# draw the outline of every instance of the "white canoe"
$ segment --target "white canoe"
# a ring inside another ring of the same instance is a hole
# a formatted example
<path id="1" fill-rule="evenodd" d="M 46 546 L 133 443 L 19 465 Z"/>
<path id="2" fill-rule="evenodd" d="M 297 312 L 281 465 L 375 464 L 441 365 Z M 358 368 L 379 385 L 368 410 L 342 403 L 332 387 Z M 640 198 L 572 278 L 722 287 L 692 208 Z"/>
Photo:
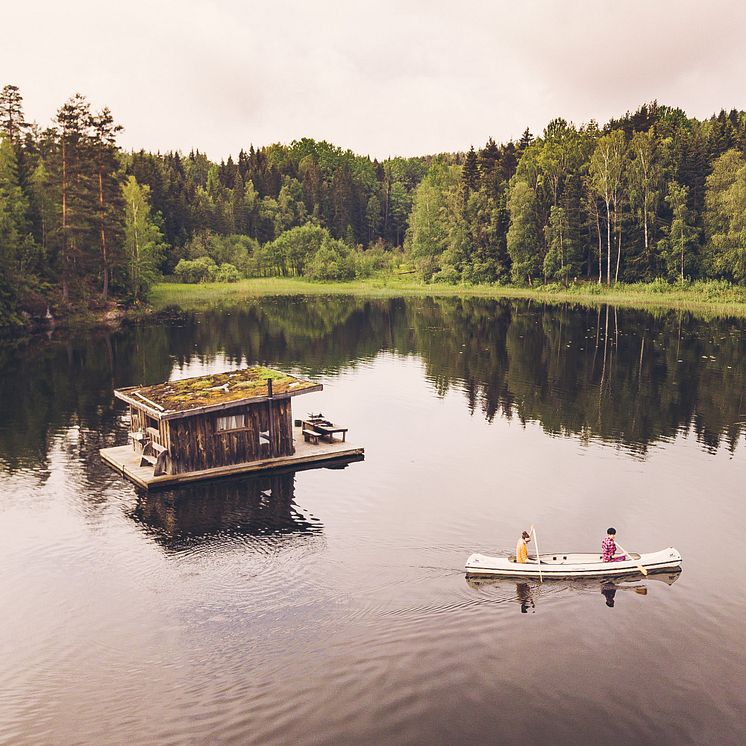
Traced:
<path id="1" fill-rule="evenodd" d="M 542 579 L 554 578 L 613 577 L 625 575 L 639 574 L 639 564 L 652 573 L 680 568 L 682 559 L 676 548 L 670 547 L 657 552 L 642 554 L 630 553 L 632 560 L 613 562 L 603 562 L 600 554 L 586 553 L 554 553 L 540 554 Z M 468 557 L 465 568 L 468 575 L 499 576 L 539 578 L 539 566 L 536 562 L 516 563 L 514 556 L 506 557 L 497 557 L 476 553 Z"/>

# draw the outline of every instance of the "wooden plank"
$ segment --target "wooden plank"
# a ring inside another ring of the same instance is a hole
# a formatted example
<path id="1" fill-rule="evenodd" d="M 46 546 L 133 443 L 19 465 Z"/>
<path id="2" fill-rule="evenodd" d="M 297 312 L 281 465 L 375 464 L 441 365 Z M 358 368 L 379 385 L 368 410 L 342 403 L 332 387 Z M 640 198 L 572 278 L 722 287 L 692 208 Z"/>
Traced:
<path id="1" fill-rule="evenodd" d="M 292 434 L 297 435 L 296 443 L 297 447 L 293 455 L 270 458 L 264 458 L 242 463 L 188 471 L 181 470 L 176 473 L 168 473 L 155 477 L 152 467 L 139 466 L 140 457 L 128 446 L 120 446 L 100 450 L 103 460 L 124 476 L 145 489 L 185 483 L 250 472 L 266 472 L 278 469 L 284 469 L 338 459 L 358 459 L 364 457 L 364 448 L 348 444 L 343 444 L 336 440 L 334 444 L 321 443 L 317 446 L 303 443 L 301 429 L 294 429 Z"/>

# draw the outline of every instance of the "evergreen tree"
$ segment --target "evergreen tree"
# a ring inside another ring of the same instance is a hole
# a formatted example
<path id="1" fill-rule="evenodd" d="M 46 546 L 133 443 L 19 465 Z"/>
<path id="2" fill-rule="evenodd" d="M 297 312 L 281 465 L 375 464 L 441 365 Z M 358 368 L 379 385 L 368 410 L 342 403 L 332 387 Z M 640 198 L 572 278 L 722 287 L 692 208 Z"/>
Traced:
<path id="1" fill-rule="evenodd" d="M 17 304 L 22 277 L 19 271 L 19 261 L 23 250 L 25 219 L 28 206 L 19 182 L 17 160 L 13 146 L 9 138 L 3 134 L 0 138 L 0 326 L 17 323 Z"/>
<path id="2" fill-rule="evenodd" d="M 464 206 L 468 201 L 470 194 L 478 190 L 480 178 L 477 162 L 477 157 L 473 145 L 468 152 L 465 161 L 462 174 L 462 183 Z"/>
<path id="3" fill-rule="evenodd" d="M 23 108 L 23 99 L 17 86 L 11 85 L 5 85 L 0 93 L 0 130 L 14 147 L 19 147 L 24 133 L 29 126 L 24 117 Z"/>
<path id="4" fill-rule="evenodd" d="M 98 200 L 98 208 L 96 218 L 100 251 L 102 283 L 101 294 L 103 299 L 107 299 L 109 292 L 109 286 L 112 267 L 116 266 L 118 249 L 121 244 L 122 202 L 121 184 L 117 154 L 116 136 L 123 128 L 115 123 L 108 107 L 91 118 L 92 133 L 91 138 L 92 154 L 96 171 L 95 182 Z"/>
<path id="5" fill-rule="evenodd" d="M 90 246 L 91 228 L 95 220 L 96 208 L 95 188 L 92 176 L 96 169 L 91 166 L 91 118 L 90 107 L 86 99 L 80 94 L 76 94 L 58 110 L 56 118 L 56 147 L 52 161 L 61 210 L 61 220 L 56 233 L 58 239 L 56 243 L 58 268 L 62 286 L 62 300 L 66 303 L 70 297 L 70 287 L 72 283 L 78 284 L 85 276 L 88 258 L 86 250 Z"/>

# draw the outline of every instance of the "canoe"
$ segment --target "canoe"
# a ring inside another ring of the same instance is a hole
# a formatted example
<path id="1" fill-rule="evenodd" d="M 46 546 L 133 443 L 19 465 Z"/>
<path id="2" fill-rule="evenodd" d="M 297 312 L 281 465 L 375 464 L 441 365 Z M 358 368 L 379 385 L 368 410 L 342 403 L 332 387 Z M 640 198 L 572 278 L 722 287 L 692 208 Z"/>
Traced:
<path id="1" fill-rule="evenodd" d="M 617 562 L 603 562 L 600 554 L 588 553 L 544 553 L 540 554 L 541 564 L 542 579 L 561 578 L 613 577 L 638 574 L 640 564 L 651 573 L 669 571 L 681 567 L 682 557 L 673 546 L 656 552 L 644 554 L 629 553 L 633 559 Z M 500 576 L 534 578 L 539 579 L 539 566 L 535 563 L 515 563 L 515 556 L 497 557 L 474 553 L 467 560 L 465 569 L 468 576 Z"/>

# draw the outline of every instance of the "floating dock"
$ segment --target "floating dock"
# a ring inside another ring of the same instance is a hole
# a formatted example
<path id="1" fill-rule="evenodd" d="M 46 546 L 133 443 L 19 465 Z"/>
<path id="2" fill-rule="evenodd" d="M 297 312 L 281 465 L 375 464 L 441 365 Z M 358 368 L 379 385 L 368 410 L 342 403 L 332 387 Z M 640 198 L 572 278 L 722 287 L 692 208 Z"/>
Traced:
<path id="1" fill-rule="evenodd" d="M 114 396 L 129 405 L 129 445 L 102 449 L 100 453 L 104 461 L 136 484 L 146 489 L 176 485 L 194 481 L 296 466 L 338 459 L 363 458 L 363 448 L 346 442 L 348 428 L 332 422 L 321 415 L 310 415 L 304 420 L 292 420 L 292 399 L 300 395 L 322 390 L 322 384 L 258 365 L 228 372 L 114 390 Z"/>
<path id="2" fill-rule="evenodd" d="M 342 459 L 361 459 L 364 455 L 364 449 L 349 442 L 334 441 L 330 443 L 321 441 L 317 444 L 304 441 L 301 428 L 293 428 L 295 454 L 261 459 L 249 462 L 175 474 L 154 475 L 154 465 L 141 466 L 141 456 L 133 448 L 131 444 L 101 449 L 100 454 L 107 464 L 137 485 L 147 490 L 156 488 L 169 487 L 195 481 L 259 472 Z"/>

